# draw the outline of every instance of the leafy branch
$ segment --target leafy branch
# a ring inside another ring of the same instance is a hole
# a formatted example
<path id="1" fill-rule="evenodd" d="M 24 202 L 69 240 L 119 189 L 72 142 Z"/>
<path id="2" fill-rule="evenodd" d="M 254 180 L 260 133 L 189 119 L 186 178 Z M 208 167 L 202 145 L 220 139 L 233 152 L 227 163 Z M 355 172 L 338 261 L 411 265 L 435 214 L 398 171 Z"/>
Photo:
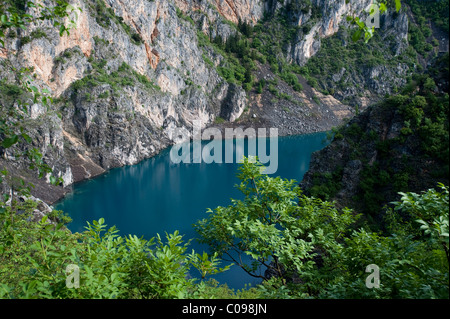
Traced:
<path id="1" fill-rule="evenodd" d="M 373 37 L 375 30 L 375 26 L 368 26 L 366 22 L 354 14 L 346 16 L 346 20 L 352 24 L 358 26 L 358 29 L 353 33 L 352 37 L 352 41 L 356 42 L 364 36 L 364 42 L 366 43 Z M 401 8 L 401 0 L 394 0 L 393 5 L 391 0 L 375 0 L 371 5 L 368 13 L 370 18 L 377 14 L 384 14 L 387 10 L 389 6 L 395 6 L 396 12 L 399 12 Z M 346 4 L 351 4 L 351 0 L 346 0 Z"/>

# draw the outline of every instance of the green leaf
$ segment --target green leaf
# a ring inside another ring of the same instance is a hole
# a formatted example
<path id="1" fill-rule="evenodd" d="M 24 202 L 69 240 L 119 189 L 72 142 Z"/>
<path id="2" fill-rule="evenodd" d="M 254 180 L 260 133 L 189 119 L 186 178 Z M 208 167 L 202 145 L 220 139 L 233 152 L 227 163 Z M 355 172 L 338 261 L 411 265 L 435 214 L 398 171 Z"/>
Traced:
<path id="1" fill-rule="evenodd" d="M 14 135 L 8 138 L 5 138 L 2 143 L 2 145 L 4 148 L 8 148 L 12 146 L 13 145 L 18 142 L 18 136 L 16 135 Z"/>
<path id="2" fill-rule="evenodd" d="M 58 180 L 55 176 L 51 175 L 50 178 L 50 184 L 55 185 L 57 184 Z"/>
<path id="3" fill-rule="evenodd" d="M 48 217 L 47 215 L 44 215 L 41 220 L 40 223 L 43 224 L 47 221 Z"/>
<path id="4" fill-rule="evenodd" d="M 395 0 L 395 4 L 396 10 L 398 13 L 401 8 L 401 0 Z"/>
<path id="5" fill-rule="evenodd" d="M 362 30 L 360 29 L 358 29 L 352 36 L 352 41 L 355 42 L 356 42 L 361 38 L 362 34 Z"/>
<path id="6" fill-rule="evenodd" d="M 28 134 L 24 133 L 21 134 L 21 136 L 27 141 L 25 142 L 31 143 L 32 141 L 32 140 Z"/>

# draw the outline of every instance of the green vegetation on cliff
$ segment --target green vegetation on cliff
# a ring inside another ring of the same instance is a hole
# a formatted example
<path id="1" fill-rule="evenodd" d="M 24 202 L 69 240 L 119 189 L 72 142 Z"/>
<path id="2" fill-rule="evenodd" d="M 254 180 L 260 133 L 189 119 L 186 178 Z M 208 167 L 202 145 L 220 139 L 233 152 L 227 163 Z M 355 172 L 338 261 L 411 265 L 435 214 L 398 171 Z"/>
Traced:
<path id="1" fill-rule="evenodd" d="M 334 132 L 334 141 L 328 148 L 326 157 L 341 154 L 340 160 L 332 161 L 321 173 L 315 166 L 303 182 L 308 194 L 325 199 L 335 199 L 337 194 L 350 186 L 354 188 L 354 193 L 341 194 L 341 201 L 363 213 L 371 220 L 379 222 L 379 217 L 383 210 L 383 206 L 393 200 L 396 193 L 402 191 L 418 191 L 424 188 L 431 187 L 438 181 L 448 184 L 449 174 L 449 98 L 447 93 L 438 93 L 436 84 L 432 78 L 426 75 L 415 75 L 400 94 L 388 97 Z M 344 169 L 350 163 L 360 163 L 360 170 L 357 178 L 344 180 Z M 448 54 L 442 58 L 448 64 Z"/>

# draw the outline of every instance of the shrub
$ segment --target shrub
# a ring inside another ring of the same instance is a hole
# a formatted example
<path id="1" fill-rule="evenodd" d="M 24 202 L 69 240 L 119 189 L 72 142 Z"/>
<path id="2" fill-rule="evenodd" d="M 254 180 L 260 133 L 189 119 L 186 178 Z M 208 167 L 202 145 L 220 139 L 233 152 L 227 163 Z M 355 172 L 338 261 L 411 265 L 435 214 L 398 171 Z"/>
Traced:
<path id="1" fill-rule="evenodd" d="M 318 87 L 318 83 L 317 79 L 316 79 L 312 77 L 307 77 L 307 81 L 308 85 L 309 85 L 314 88 L 317 88 Z"/>
<path id="2" fill-rule="evenodd" d="M 293 88 L 294 88 L 295 91 L 299 92 L 303 90 L 303 86 L 299 83 L 296 83 Z"/>
<path id="3" fill-rule="evenodd" d="M 218 116 L 218 117 L 215 118 L 214 123 L 217 124 L 221 124 L 225 122 L 226 122 L 225 119 L 222 118 Z"/>
<path id="4" fill-rule="evenodd" d="M 252 87 L 253 87 L 252 83 L 244 83 L 243 85 L 243 89 L 247 92 L 251 91 Z"/>
<path id="5" fill-rule="evenodd" d="M 31 38 L 33 39 L 46 38 L 47 36 L 47 35 L 42 29 L 38 28 L 38 29 L 32 31 L 30 35 Z"/>

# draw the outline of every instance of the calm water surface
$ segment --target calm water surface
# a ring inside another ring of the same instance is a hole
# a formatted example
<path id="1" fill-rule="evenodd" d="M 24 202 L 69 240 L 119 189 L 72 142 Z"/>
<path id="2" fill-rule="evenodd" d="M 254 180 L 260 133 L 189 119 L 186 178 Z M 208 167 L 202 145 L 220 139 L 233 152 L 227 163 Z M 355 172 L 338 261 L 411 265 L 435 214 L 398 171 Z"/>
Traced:
<path id="1" fill-rule="evenodd" d="M 233 186 L 239 182 L 236 176 L 239 164 L 209 163 L 172 164 L 169 148 L 151 159 L 145 160 L 138 164 L 114 169 L 94 179 L 75 184 L 72 193 L 55 205 L 56 209 L 62 210 L 69 214 L 74 221 L 67 227 L 74 232 L 82 232 L 87 221 L 97 220 L 103 217 L 109 226 L 116 225 L 122 235 L 134 234 L 149 239 L 158 233 L 163 237 L 166 232 L 171 233 L 178 229 L 186 241 L 197 236 L 192 226 L 198 220 L 206 217 L 207 208 L 230 205 L 230 198 L 242 198 L 241 193 Z M 325 147 L 326 132 L 278 138 L 278 171 L 271 175 L 300 181 L 308 168 L 312 153 Z M 235 265 L 228 271 L 214 277 L 221 283 L 225 283 L 234 288 L 242 288 L 246 284 L 255 284 L 260 281 L 251 277 Z M 193 241 L 190 247 L 199 252 L 209 249 Z M 225 143 L 220 142 L 223 147 L 223 156 L 225 156 Z M 244 147 L 247 155 L 247 140 Z M 267 154 L 270 149 L 267 143 Z M 203 146 L 210 142 L 202 142 Z"/>

